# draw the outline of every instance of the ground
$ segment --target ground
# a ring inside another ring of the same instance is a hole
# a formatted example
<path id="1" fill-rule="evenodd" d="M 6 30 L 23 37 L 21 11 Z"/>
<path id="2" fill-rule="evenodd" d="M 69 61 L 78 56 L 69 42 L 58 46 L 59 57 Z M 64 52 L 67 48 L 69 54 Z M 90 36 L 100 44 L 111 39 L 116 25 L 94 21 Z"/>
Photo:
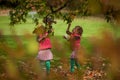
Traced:
<path id="1" fill-rule="evenodd" d="M 78 18 L 73 21 L 72 26 L 71 28 L 75 27 L 74 26 L 79 24 L 82 25 L 84 30 L 81 41 L 81 46 L 83 46 L 85 50 L 85 54 L 89 55 L 87 58 L 86 62 L 82 63 L 81 65 L 81 69 L 79 70 L 78 71 L 75 67 L 75 73 L 70 73 L 69 68 L 69 57 L 71 52 L 68 46 L 69 44 L 64 40 L 63 35 L 65 35 L 65 31 L 67 27 L 66 23 L 61 20 L 57 20 L 57 24 L 53 25 L 54 26 L 55 34 L 52 38 L 52 42 L 53 46 L 52 51 L 54 56 L 54 60 L 52 60 L 51 65 L 51 73 L 48 75 L 44 74 L 46 72 L 44 71 L 42 72 L 40 71 L 39 62 L 35 59 L 37 54 L 37 44 L 35 39 L 35 35 L 32 34 L 33 29 L 36 27 L 35 25 L 29 17 L 27 23 L 19 24 L 15 25 L 14 27 L 10 27 L 9 24 L 9 17 L 7 16 L 0 16 L 0 21 L 1 19 L 0 26 L 1 24 L 0 31 L 0 55 L 1 53 L 0 60 L 0 79 L 3 80 L 7 80 L 11 79 L 18 80 L 41 80 L 41 78 L 45 78 L 43 80 L 47 79 L 48 80 L 107 80 L 107 69 L 105 68 L 108 68 L 109 62 L 106 58 L 99 56 L 94 56 L 92 55 L 97 53 L 93 50 L 94 48 L 94 46 L 88 41 L 92 38 L 89 37 L 96 36 L 99 38 L 100 38 L 99 32 L 97 31 L 101 31 L 101 28 L 105 30 L 106 29 L 111 30 L 111 24 L 105 22 L 105 20 L 100 18 L 93 17 L 89 17 L 78 19 Z M 14 30 L 15 28 L 15 33 L 13 34 L 11 34 L 11 30 Z"/>

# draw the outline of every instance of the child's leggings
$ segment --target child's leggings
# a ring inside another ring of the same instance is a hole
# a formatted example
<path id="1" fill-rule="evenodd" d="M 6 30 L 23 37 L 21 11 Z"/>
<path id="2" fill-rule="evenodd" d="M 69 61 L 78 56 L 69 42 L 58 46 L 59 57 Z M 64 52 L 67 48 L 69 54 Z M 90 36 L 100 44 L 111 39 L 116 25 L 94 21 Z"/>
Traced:
<path id="1" fill-rule="evenodd" d="M 72 58 L 71 57 L 70 64 L 71 65 L 70 70 L 72 72 L 74 72 L 74 66 L 77 66 L 78 70 L 80 67 L 80 65 L 76 59 Z"/>
<path id="2" fill-rule="evenodd" d="M 50 60 L 47 60 L 47 62 L 46 60 L 44 64 L 43 61 L 40 61 L 41 66 L 43 69 L 45 65 L 46 69 L 46 72 L 49 73 L 50 71 Z"/>
<path id="3" fill-rule="evenodd" d="M 51 72 L 50 71 L 50 60 L 46 60 L 48 61 L 45 61 L 45 64 L 47 73 Z"/>

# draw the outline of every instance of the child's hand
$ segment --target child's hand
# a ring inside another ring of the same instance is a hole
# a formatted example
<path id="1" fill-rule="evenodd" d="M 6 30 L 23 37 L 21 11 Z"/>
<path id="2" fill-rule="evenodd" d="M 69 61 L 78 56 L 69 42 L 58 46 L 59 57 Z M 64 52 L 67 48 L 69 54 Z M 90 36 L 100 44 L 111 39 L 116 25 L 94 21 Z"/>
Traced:
<path id="1" fill-rule="evenodd" d="M 47 34 L 43 35 L 43 36 L 38 38 L 38 42 L 40 42 L 46 38 L 47 36 Z"/>
<path id="2" fill-rule="evenodd" d="M 66 33 L 69 33 L 71 31 L 67 30 L 66 29 Z"/>
<path id="3" fill-rule="evenodd" d="M 64 34 L 63 38 L 66 39 L 65 35 Z"/>
<path id="4" fill-rule="evenodd" d="M 66 34 L 67 35 L 62 36 L 66 39 L 69 40 L 70 38 L 70 36 Z"/>

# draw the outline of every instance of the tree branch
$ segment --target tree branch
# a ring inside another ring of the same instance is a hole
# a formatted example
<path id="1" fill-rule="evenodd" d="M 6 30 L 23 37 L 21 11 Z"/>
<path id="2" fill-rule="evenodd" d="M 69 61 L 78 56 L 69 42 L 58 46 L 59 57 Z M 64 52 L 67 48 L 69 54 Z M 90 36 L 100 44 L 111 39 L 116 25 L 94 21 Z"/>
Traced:
<path id="1" fill-rule="evenodd" d="M 50 7 L 51 9 L 51 13 L 53 14 L 57 12 L 66 7 L 71 0 L 67 0 L 64 5 L 55 10 L 54 11 L 52 7 Z"/>

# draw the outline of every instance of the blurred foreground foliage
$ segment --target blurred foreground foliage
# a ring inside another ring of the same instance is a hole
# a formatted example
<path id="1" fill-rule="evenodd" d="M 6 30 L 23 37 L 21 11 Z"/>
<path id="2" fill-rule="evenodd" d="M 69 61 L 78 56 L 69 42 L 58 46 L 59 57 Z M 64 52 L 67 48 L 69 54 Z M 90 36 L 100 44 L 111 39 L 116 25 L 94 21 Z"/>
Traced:
<path id="1" fill-rule="evenodd" d="M 33 38 L 35 37 L 28 35 L 24 35 L 26 41 L 24 44 L 23 39 L 16 35 L 13 35 L 10 39 L 6 39 L 2 34 L 2 31 L 0 34 L 0 80 L 119 80 L 120 78 L 120 67 L 119 63 L 120 43 L 120 35 L 118 35 L 120 29 L 119 28 L 115 26 L 116 29 L 113 28 L 114 32 L 113 33 L 108 31 L 103 31 L 102 36 L 98 37 L 94 37 L 88 38 L 88 43 L 92 44 L 91 45 L 91 52 L 87 51 L 88 50 L 84 47 L 80 50 L 80 55 L 78 55 L 79 60 L 82 66 L 80 71 L 76 71 L 73 75 L 69 71 L 69 60 L 66 53 L 70 52 L 69 47 L 66 46 L 70 45 L 66 42 L 62 43 L 56 38 L 53 39 L 53 52 L 55 56 L 55 60 L 52 60 L 51 70 L 51 74 L 48 76 L 45 75 L 45 71 L 40 69 L 39 64 L 39 62 L 35 59 L 37 51 L 37 46 L 36 42 L 34 42 Z M 113 0 L 115 1 L 109 0 L 9 0 L 13 3 L 17 1 L 18 6 L 17 4 L 10 12 L 10 18 L 11 20 L 10 24 L 13 25 L 19 23 L 26 22 L 26 19 L 29 12 L 37 12 L 37 18 L 34 15 L 33 20 L 34 20 L 36 24 L 38 24 L 39 18 L 43 18 L 48 15 L 51 15 L 56 18 L 60 18 L 67 22 L 67 23 L 71 23 L 74 19 L 76 17 L 90 15 L 95 16 L 99 16 L 104 15 L 108 23 L 109 22 L 113 22 L 119 24 L 120 22 L 120 9 L 119 0 Z M 86 55 L 87 53 L 91 53 L 91 55 Z M 36 13 L 31 13 L 32 15 L 36 14 Z M 10 40 L 13 42 L 9 43 L 9 41 Z M 14 30 L 12 34 L 15 34 Z"/>
<path id="2" fill-rule="evenodd" d="M 54 37 L 52 38 L 52 42 L 53 46 L 52 51 L 54 55 L 54 59 L 52 60 L 51 67 L 51 71 L 50 75 L 46 75 L 45 73 L 45 69 L 44 68 L 40 68 L 38 60 L 36 60 L 37 50 L 38 47 L 35 40 L 35 37 L 28 34 L 25 34 L 22 39 L 22 37 L 15 35 L 15 33 L 14 31 L 12 32 L 14 35 L 12 36 L 7 37 L 1 34 L 3 33 L 1 31 L 0 36 L 0 80 L 119 80 L 120 76 L 119 74 L 120 67 L 119 63 L 120 43 L 120 36 L 115 36 L 118 34 L 117 31 L 119 28 L 118 29 L 114 29 L 114 31 L 112 32 L 106 31 L 108 30 L 103 31 L 102 36 L 98 37 L 91 37 L 87 38 L 88 43 L 90 43 L 91 49 L 91 51 L 87 51 L 87 48 L 83 44 L 78 57 L 78 59 L 81 64 L 81 69 L 77 71 L 76 67 L 75 73 L 71 74 L 69 71 L 69 58 L 71 51 L 69 47 L 69 43 L 68 43 L 60 38 L 61 37 Z M 62 41 L 59 40 L 61 39 Z"/>

